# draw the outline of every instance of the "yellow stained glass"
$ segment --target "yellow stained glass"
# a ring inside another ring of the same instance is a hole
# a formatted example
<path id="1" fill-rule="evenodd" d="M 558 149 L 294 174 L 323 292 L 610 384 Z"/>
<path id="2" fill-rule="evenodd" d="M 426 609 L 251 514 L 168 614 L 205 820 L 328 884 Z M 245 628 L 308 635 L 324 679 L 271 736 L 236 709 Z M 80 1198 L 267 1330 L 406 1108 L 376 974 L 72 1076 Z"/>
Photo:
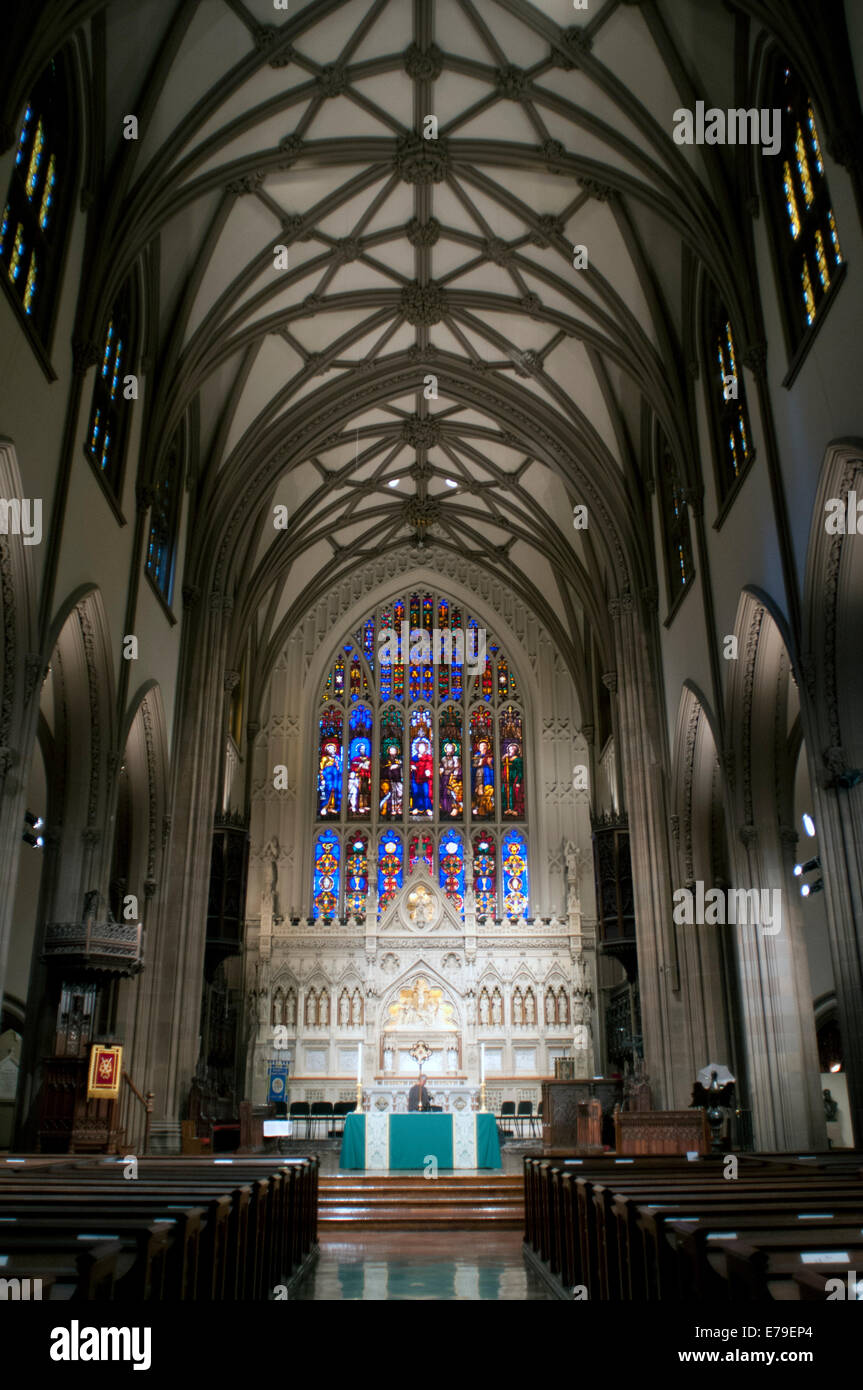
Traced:
<path id="1" fill-rule="evenodd" d="M 814 201 L 814 193 L 804 139 L 799 123 L 796 129 L 795 150 L 797 165 L 807 207 L 811 207 Z"/>
<path id="2" fill-rule="evenodd" d="M 815 123 L 814 113 L 811 104 L 808 108 L 808 113 L 807 117 L 810 136 L 810 143 L 815 159 L 817 169 L 819 174 L 823 175 L 823 164 L 821 156 L 820 144 Z"/>
<path id="3" fill-rule="evenodd" d="M 7 232 L 9 227 L 10 211 L 8 203 L 4 210 L 2 221 L 0 225 L 0 255 L 2 255 L 5 245 Z"/>
<path id="4" fill-rule="evenodd" d="M 801 277 L 807 319 L 807 323 L 811 325 L 815 316 L 815 302 L 810 273 L 807 259 L 804 257 L 802 262 Z"/>
<path id="5" fill-rule="evenodd" d="M 783 181 L 790 226 L 792 237 L 796 240 L 800 233 L 800 221 L 795 192 L 793 186 L 790 162 L 784 161 Z"/>
<path id="6" fill-rule="evenodd" d="M 8 275 L 9 280 L 14 283 L 19 276 L 24 248 L 23 225 L 19 222 L 16 232 L 11 254 Z"/>
<path id="7" fill-rule="evenodd" d="M 744 462 L 748 458 L 749 452 L 749 448 L 744 416 L 742 409 L 739 412 L 739 417 L 738 421 L 743 453 Z"/>
<path id="8" fill-rule="evenodd" d="M 737 448 L 733 429 L 729 434 L 729 446 L 731 454 L 734 475 L 737 476 L 739 471 Z"/>
<path id="9" fill-rule="evenodd" d="M 36 256 L 35 251 L 31 254 L 30 264 L 23 299 L 23 304 L 26 314 L 31 313 L 36 290 L 37 274 Z"/>
<path id="10" fill-rule="evenodd" d="M 39 215 L 39 224 L 42 230 L 46 229 L 52 209 L 54 188 L 56 180 L 56 159 L 52 153 L 48 165 L 46 179 Z"/>
<path id="11" fill-rule="evenodd" d="M 815 234 L 816 259 L 820 278 L 824 289 L 829 289 L 831 283 L 823 237 L 820 229 L 816 229 Z"/>
<path id="12" fill-rule="evenodd" d="M 831 208 L 828 212 L 831 240 L 833 245 L 836 264 L 841 264 L 843 260 L 834 217 Z"/>
<path id="13" fill-rule="evenodd" d="M 731 371 L 735 377 L 737 376 L 736 357 L 733 341 L 733 337 L 730 322 L 726 322 L 725 328 Z"/>
<path id="14" fill-rule="evenodd" d="M 92 452 L 96 453 L 100 431 L 100 411 L 97 409 L 95 413 L 91 435 L 90 447 Z"/>
<path id="15" fill-rule="evenodd" d="M 44 148 L 44 130 L 41 118 L 36 128 L 28 171 L 25 182 L 25 188 L 28 198 L 32 199 L 39 182 L 40 165 Z"/>

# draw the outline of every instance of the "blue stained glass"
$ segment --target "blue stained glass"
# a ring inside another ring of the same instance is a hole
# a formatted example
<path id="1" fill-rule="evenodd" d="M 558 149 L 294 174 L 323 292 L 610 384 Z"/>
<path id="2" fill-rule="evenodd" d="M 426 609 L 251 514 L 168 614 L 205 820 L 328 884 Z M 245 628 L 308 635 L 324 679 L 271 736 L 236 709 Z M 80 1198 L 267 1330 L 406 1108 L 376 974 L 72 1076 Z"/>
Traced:
<path id="1" fill-rule="evenodd" d="M 345 909 L 348 914 L 364 914 L 369 886 L 369 872 L 366 834 L 348 836 L 346 848 L 345 877 Z"/>
<path id="2" fill-rule="evenodd" d="M 384 834 L 380 841 L 378 857 L 378 886 L 379 908 L 382 912 L 403 885 L 404 852 L 401 837 L 396 834 Z"/>
<path id="3" fill-rule="evenodd" d="M 29 103 L 26 109 L 19 139 L 15 162 L 17 167 L 21 163 L 29 135 L 29 128 L 32 117 L 32 109 Z"/>
<path id="4" fill-rule="evenodd" d="M 503 910 L 505 915 L 518 915 L 527 912 L 529 887 L 526 838 L 519 831 L 510 830 L 504 835 L 502 847 Z"/>
<path id="5" fill-rule="evenodd" d="M 462 914 L 464 909 L 465 873 L 463 840 L 459 833 L 449 831 L 442 836 L 439 849 L 439 877 L 440 885 L 456 909 Z"/>
<path id="6" fill-rule="evenodd" d="M 338 837 L 331 834 L 323 833 L 318 836 L 315 847 L 315 862 L 313 892 L 313 899 L 315 916 L 330 917 L 337 915 L 339 898 L 340 846 Z"/>

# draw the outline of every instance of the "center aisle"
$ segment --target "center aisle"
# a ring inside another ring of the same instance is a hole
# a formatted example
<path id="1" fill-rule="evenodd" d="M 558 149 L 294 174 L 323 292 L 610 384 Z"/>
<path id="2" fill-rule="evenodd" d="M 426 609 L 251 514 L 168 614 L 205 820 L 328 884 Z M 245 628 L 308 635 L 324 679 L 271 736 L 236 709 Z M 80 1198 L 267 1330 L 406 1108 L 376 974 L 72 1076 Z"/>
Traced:
<path id="1" fill-rule="evenodd" d="M 346 1231 L 327 1235 L 326 1227 L 321 1234 L 319 1259 L 292 1296 L 297 1300 L 437 1300 L 500 1301 L 555 1300 L 541 1279 L 525 1263 L 522 1252 L 522 1237 L 520 1231 L 485 1231 L 480 1245 L 475 1232 L 454 1230 L 419 1232 L 368 1232 L 356 1237 Z"/>

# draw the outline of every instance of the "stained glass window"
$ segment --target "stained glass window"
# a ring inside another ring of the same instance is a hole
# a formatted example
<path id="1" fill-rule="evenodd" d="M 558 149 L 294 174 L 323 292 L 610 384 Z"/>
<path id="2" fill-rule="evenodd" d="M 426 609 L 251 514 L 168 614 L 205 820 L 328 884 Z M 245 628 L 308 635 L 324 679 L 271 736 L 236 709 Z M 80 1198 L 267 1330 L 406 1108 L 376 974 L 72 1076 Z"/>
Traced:
<path id="1" fill-rule="evenodd" d="M 494 837 L 485 833 L 474 834 L 472 846 L 473 853 L 474 888 L 476 904 L 476 912 L 478 916 L 495 916 L 497 903 L 496 880 L 496 847 Z"/>
<path id="2" fill-rule="evenodd" d="M 24 111 L 17 135 L 16 151 L 3 216 L 3 233 L 0 239 L 0 271 L 14 291 L 29 321 L 45 341 L 57 304 L 56 288 L 60 269 L 64 227 L 58 224 L 58 214 L 69 209 L 69 191 L 73 182 L 70 172 L 70 129 L 72 121 L 69 98 L 68 68 L 64 56 L 52 61 L 35 86 Z"/>
<path id="3" fill-rule="evenodd" d="M 403 767 L 404 721 L 400 710 L 389 709 L 384 712 L 381 721 L 380 766 L 380 786 L 379 809 L 381 819 L 389 820 L 401 819 L 403 812 Z"/>
<path id="4" fill-rule="evenodd" d="M 432 718 L 430 710 L 420 707 L 413 710 L 410 717 L 410 813 L 412 817 L 432 817 L 434 812 Z"/>
<path id="5" fill-rule="evenodd" d="M 471 773 L 472 813 L 474 819 L 493 819 L 495 806 L 494 783 L 494 752 L 493 723 L 491 714 L 485 710 L 475 710 L 470 719 Z"/>
<path id="6" fill-rule="evenodd" d="M 499 714 L 499 722 L 502 813 L 504 817 L 521 819 L 525 816 L 524 769 L 521 714 L 510 705 Z"/>
<path id="7" fill-rule="evenodd" d="M 672 605 L 692 577 L 692 557 L 688 507 L 670 449 L 663 435 L 661 436 L 657 453 L 657 477 L 669 601 Z"/>
<path id="8" fill-rule="evenodd" d="M 177 431 L 165 456 L 161 461 L 153 491 L 150 531 L 145 569 L 166 604 L 171 605 L 173 593 L 176 553 L 184 473 L 184 431 L 182 425 Z"/>
<path id="9" fill-rule="evenodd" d="M 126 399 L 122 386 L 123 374 L 132 372 L 129 348 L 132 331 L 132 285 L 127 284 L 115 302 L 106 330 L 94 384 L 86 451 L 116 496 L 120 492 L 126 443 L 133 401 Z"/>
<path id="10" fill-rule="evenodd" d="M 349 721 L 350 737 L 348 760 L 348 819 L 365 819 L 370 817 L 372 797 L 371 790 L 372 715 L 367 706 L 359 706 L 351 710 Z"/>
<path id="11" fill-rule="evenodd" d="M 706 309 L 709 338 L 707 349 L 709 358 L 707 380 L 710 411 L 716 427 L 717 475 L 718 499 L 720 506 L 750 460 L 748 413 L 745 383 L 738 359 L 737 349 L 730 319 L 716 292 L 710 291 Z"/>
<path id="12" fill-rule="evenodd" d="M 477 911 L 483 916 L 499 916 L 502 902 L 502 835 L 525 816 L 525 724 L 523 711 L 516 702 L 518 689 L 509 656 L 478 619 L 439 593 L 416 591 L 384 603 L 352 628 L 351 638 L 337 646 L 322 676 L 320 689 L 315 844 L 326 820 L 328 836 L 338 835 L 344 872 L 340 909 L 344 915 L 362 911 L 374 864 L 382 913 L 409 873 L 432 873 L 462 914 L 466 883 L 465 854 L 472 853 Z M 464 680 L 465 651 L 482 655 L 480 668 Z"/>
<path id="13" fill-rule="evenodd" d="M 315 863 L 313 904 L 315 916 L 330 917 L 337 915 L 339 899 L 339 880 L 340 844 L 338 836 L 323 832 L 317 838 L 315 848 Z"/>
<path id="14" fill-rule="evenodd" d="M 439 813 L 441 819 L 462 818 L 463 810 L 462 716 L 452 704 L 440 712 L 439 721 Z"/>
<path id="15" fill-rule="evenodd" d="M 518 915 L 526 912 L 528 899 L 528 873 L 526 840 L 520 832 L 513 829 L 506 832 L 502 842 L 502 873 L 503 907 L 504 915 Z"/>
<path id="16" fill-rule="evenodd" d="M 782 161 L 764 160 L 766 178 L 773 180 L 771 204 L 780 274 L 787 294 L 786 311 L 790 311 L 789 338 L 793 349 L 807 327 L 814 323 L 822 302 L 835 283 L 836 272 L 843 262 L 821 150 L 815 113 L 804 84 L 788 63 L 778 58 L 774 62 L 775 99 L 769 104 L 782 108 Z"/>
<path id="17" fill-rule="evenodd" d="M 415 832 L 411 835 L 409 843 L 409 870 L 412 871 L 417 863 L 421 862 L 431 875 L 433 871 L 433 862 L 434 850 L 432 836 L 427 833 L 420 834 Z"/>
<path id="18" fill-rule="evenodd" d="M 403 850 L 401 837 L 393 833 L 383 835 L 379 844 L 378 864 L 378 887 L 379 907 L 383 910 L 403 885 Z"/>
<path id="19" fill-rule="evenodd" d="M 341 811 L 342 791 L 342 738 L 343 716 L 341 710 L 330 708 L 322 715 L 319 722 L 320 730 L 318 776 L 318 814 L 320 818 L 338 817 Z"/>
<path id="20" fill-rule="evenodd" d="M 369 883 L 368 842 L 366 834 L 353 834 L 348 837 L 346 845 L 345 874 L 345 909 L 348 914 L 360 915 L 365 912 Z"/>
<path id="21" fill-rule="evenodd" d="M 464 908 L 465 872 L 463 842 L 461 834 L 450 830 L 443 833 L 440 843 L 440 885 L 455 908 L 461 913 Z"/>

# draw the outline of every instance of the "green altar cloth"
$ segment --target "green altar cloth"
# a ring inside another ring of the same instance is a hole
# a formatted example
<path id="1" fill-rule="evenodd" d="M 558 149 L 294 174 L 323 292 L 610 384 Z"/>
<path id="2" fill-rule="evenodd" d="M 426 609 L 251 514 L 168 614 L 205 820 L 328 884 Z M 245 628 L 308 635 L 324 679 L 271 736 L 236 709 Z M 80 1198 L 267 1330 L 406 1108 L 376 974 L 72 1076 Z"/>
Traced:
<path id="1" fill-rule="evenodd" d="M 433 1155 L 440 1169 L 464 1169 L 501 1168 L 501 1162 L 496 1120 L 492 1114 L 469 1112 L 456 1114 L 436 1113 L 389 1113 L 369 1115 L 347 1114 L 340 1158 L 340 1168 L 374 1170 L 422 1170 Z"/>

